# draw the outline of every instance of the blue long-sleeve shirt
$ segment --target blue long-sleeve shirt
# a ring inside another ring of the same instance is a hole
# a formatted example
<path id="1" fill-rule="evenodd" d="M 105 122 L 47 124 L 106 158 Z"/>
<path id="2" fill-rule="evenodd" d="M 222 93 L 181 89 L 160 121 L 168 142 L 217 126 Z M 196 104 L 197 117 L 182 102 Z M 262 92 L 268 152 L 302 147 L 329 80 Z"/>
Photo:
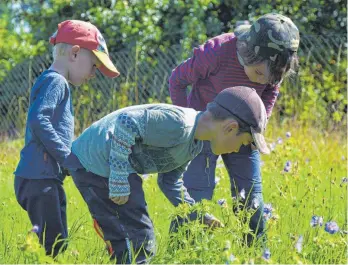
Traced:
<path id="1" fill-rule="evenodd" d="M 148 104 L 121 109 L 106 116 L 93 124 L 88 128 L 73 142 L 72 151 L 79 159 L 86 169 L 98 175 L 109 178 L 109 197 L 129 195 L 130 191 L 128 181 L 129 174 L 134 173 L 146 174 L 153 173 L 159 173 L 158 183 L 169 200 L 175 205 L 183 201 L 194 203 L 193 199 L 189 197 L 181 179 L 186 166 L 195 156 L 201 152 L 203 145 L 202 141 L 194 139 L 197 122 L 200 113 L 194 110 L 166 104 Z"/>
<path id="2" fill-rule="evenodd" d="M 29 107 L 26 126 L 25 139 L 25 145 L 20 154 L 20 160 L 14 174 L 24 178 L 34 179 L 57 178 L 61 179 L 61 167 L 68 167 L 72 169 L 82 167 L 78 160 L 71 152 L 71 148 L 74 132 L 74 122 L 71 92 L 67 80 L 60 74 L 52 70 L 45 70 L 37 79 L 31 91 L 30 96 Z"/>

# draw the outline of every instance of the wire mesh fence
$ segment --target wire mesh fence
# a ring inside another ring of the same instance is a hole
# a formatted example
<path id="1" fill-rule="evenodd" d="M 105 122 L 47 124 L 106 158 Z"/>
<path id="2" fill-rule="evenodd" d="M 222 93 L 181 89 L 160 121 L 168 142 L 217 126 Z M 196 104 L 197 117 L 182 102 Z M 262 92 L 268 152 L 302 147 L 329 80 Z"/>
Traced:
<path id="1" fill-rule="evenodd" d="M 184 52 L 179 44 L 164 50 L 153 50 L 143 55 L 136 49 L 132 51 L 121 51 L 110 55 L 122 75 L 115 79 L 108 79 L 97 72 L 97 77 L 85 85 L 72 89 L 77 135 L 94 121 L 119 108 L 131 105 L 157 102 L 170 103 L 168 84 L 168 79 L 173 68 L 183 60 Z M 47 53 L 33 58 L 28 58 L 13 68 L 0 83 L 0 140 L 19 137 L 23 132 L 25 125 L 31 87 L 39 75 L 50 66 L 52 59 L 51 54 Z M 320 36 L 306 35 L 301 37 L 301 43 L 299 53 L 301 64 L 305 64 L 313 71 L 317 71 L 318 65 L 332 71 L 336 71 L 338 63 L 347 56 L 347 35 Z"/>

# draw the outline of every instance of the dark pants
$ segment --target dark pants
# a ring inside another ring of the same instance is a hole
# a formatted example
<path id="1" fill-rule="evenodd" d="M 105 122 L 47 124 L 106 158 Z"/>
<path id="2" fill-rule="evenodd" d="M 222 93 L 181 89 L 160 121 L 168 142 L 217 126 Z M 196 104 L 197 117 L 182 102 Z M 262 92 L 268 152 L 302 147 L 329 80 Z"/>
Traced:
<path id="1" fill-rule="evenodd" d="M 249 225 L 252 231 L 259 237 L 264 234 L 265 222 L 263 216 L 263 208 L 262 185 L 260 166 L 260 153 L 256 150 L 251 150 L 251 145 L 245 146 L 242 145 L 238 153 L 224 154 L 221 156 L 229 174 L 231 186 L 231 193 L 232 197 L 236 197 L 237 194 L 244 189 L 245 191 L 245 200 L 241 201 L 248 207 L 254 207 L 256 201 L 259 206 L 255 214 L 251 217 Z M 205 140 L 202 152 L 192 160 L 184 174 L 184 184 L 192 198 L 197 202 L 201 201 L 203 199 L 211 200 L 212 198 L 215 186 L 215 172 L 218 156 L 211 151 L 210 143 Z M 249 234 L 248 238 L 249 244 L 252 238 Z"/>
<path id="2" fill-rule="evenodd" d="M 148 213 L 142 185 L 142 178 L 136 174 L 131 174 L 128 178 L 131 192 L 128 202 L 123 205 L 118 205 L 109 199 L 109 179 L 94 174 L 83 169 L 80 169 L 71 173 L 74 181 L 82 196 L 87 204 L 94 221 L 97 232 L 103 239 L 107 245 L 110 254 L 112 258 L 116 258 L 117 263 L 130 263 L 135 261 L 139 264 L 147 263 L 151 257 L 155 252 L 154 248 L 155 240 L 153 225 Z"/>
<path id="3" fill-rule="evenodd" d="M 27 179 L 16 176 L 14 184 L 16 197 L 18 202 L 24 210 L 26 210 L 33 226 L 36 225 L 39 227 L 38 235 L 40 243 L 45 247 L 46 254 L 56 256 L 60 251 L 64 251 L 67 246 L 65 239 L 69 236 L 68 235 L 66 209 L 66 196 L 62 184 L 62 182 L 56 179 Z"/>

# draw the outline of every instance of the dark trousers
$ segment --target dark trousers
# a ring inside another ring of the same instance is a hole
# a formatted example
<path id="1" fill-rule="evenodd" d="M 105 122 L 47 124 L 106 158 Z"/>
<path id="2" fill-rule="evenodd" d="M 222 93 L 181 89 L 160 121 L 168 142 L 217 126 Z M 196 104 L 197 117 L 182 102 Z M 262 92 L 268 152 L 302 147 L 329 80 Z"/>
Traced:
<path id="1" fill-rule="evenodd" d="M 33 226 L 36 225 L 39 227 L 38 235 L 40 243 L 45 247 L 46 254 L 56 256 L 60 251 L 64 251 L 67 247 L 67 243 L 65 240 L 68 236 L 66 209 L 66 196 L 62 184 L 62 182 L 56 179 L 27 179 L 15 176 L 14 186 L 15 188 L 16 199 L 23 209 L 27 211 L 28 215 Z"/>
<path id="2" fill-rule="evenodd" d="M 142 178 L 136 174 L 131 174 L 128 178 L 131 192 L 128 202 L 123 205 L 118 205 L 109 199 L 109 179 L 94 174 L 83 169 L 71 172 L 74 182 L 81 194 L 87 204 L 94 221 L 94 225 L 98 234 L 102 237 L 106 244 L 112 259 L 115 258 L 117 263 L 130 263 L 135 262 L 139 264 L 143 264 L 148 262 L 155 252 L 155 239 L 152 221 L 149 216 L 142 186 Z"/>
<path id="3" fill-rule="evenodd" d="M 222 159 L 227 169 L 230 179 L 232 197 L 236 197 L 244 188 L 245 194 L 245 200 L 240 201 L 248 208 L 253 208 L 256 201 L 258 206 L 256 211 L 249 221 L 249 226 L 254 233 L 259 237 L 263 236 L 265 231 L 265 221 L 263 217 L 263 209 L 262 182 L 260 166 L 260 153 L 256 150 L 252 150 L 250 145 L 246 146 L 242 145 L 238 153 L 223 154 Z M 215 172 L 218 156 L 213 153 L 210 146 L 210 142 L 206 141 L 205 140 L 202 152 L 191 161 L 183 177 L 184 183 L 191 197 L 197 202 L 201 201 L 203 199 L 211 200 L 212 199 L 215 186 Z M 250 244 L 253 238 L 249 233 L 248 238 L 248 244 Z"/>

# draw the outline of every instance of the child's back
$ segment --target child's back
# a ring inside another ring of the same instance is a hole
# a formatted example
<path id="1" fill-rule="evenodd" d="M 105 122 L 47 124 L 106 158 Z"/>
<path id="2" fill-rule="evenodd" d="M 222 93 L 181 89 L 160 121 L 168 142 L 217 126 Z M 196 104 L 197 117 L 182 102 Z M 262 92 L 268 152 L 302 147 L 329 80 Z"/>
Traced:
<path id="1" fill-rule="evenodd" d="M 52 70 L 45 70 L 38 78 L 31 90 L 25 137 L 25 145 L 21 152 L 20 159 L 15 175 L 26 178 L 35 179 L 41 179 L 56 178 L 63 180 L 60 166 L 69 154 L 73 137 L 74 129 L 73 110 L 72 106 L 71 93 L 67 80 L 60 74 Z"/>

